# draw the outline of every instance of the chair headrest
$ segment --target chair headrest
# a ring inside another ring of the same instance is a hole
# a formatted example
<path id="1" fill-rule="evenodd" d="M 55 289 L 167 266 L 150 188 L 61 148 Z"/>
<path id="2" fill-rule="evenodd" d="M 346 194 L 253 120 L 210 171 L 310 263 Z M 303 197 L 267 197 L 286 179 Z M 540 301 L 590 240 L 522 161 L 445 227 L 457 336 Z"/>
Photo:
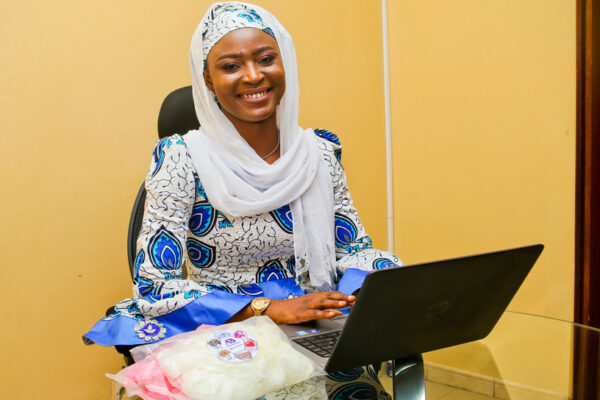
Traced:
<path id="1" fill-rule="evenodd" d="M 187 86 L 175 90 L 165 97 L 159 112 L 158 121 L 158 133 L 160 139 L 177 133 L 182 134 L 186 134 L 189 130 L 198 129 L 200 125 L 197 119 L 194 107 L 192 91 L 192 86 Z"/>

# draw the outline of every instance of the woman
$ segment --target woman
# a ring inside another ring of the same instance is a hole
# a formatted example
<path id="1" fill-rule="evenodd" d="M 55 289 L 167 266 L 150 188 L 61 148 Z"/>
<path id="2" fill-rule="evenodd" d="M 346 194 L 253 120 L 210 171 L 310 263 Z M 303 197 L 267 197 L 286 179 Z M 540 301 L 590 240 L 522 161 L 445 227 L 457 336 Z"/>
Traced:
<path id="1" fill-rule="evenodd" d="M 143 225 L 139 236 L 134 291 L 136 297 L 119 302 L 112 315 L 100 321 L 84 337 L 87 341 L 109 346 L 143 344 L 194 329 L 201 324 L 220 324 L 262 314 L 279 324 L 335 317 L 354 302 L 353 292 L 358 289 L 367 271 L 402 264 L 394 255 L 373 249 L 353 206 L 340 161 L 341 147 L 338 138 L 329 131 L 298 128 L 298 81 L 294 46 L 288 33 L 271 14 L 259 7 L 238 2 L 214 4 L 209 10 L 193 36 L 191 48 L 191 64 L 195 110 L 201 127 L 182 136 L 177 135 L 158 141 L 146 183 L 147 198 Z M 335 375 L 327 387 L 331 397 L 348 395 L 348 380 L 352 379 L 355 388 L 369 386 L 374 399 L 380 394 L 371 369 L 358 369 L 349 374 Z"/>

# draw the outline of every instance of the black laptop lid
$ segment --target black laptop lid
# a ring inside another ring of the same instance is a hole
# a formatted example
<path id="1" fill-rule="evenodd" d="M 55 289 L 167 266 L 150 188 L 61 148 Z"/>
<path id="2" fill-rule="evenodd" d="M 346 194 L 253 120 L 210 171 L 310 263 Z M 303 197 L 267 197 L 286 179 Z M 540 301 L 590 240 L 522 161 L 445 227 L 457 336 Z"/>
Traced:
<path id="1" fill-rule="evenodd" d="M 543 249 L 541 244 L 497 252 L 410 266 L 373 271 L 367 276 L 333 353 L 326 367 L 326 371 L 337 371 L 386 360 L 396 359 L 484 338 L 493 328 L 533 266 Z"/>

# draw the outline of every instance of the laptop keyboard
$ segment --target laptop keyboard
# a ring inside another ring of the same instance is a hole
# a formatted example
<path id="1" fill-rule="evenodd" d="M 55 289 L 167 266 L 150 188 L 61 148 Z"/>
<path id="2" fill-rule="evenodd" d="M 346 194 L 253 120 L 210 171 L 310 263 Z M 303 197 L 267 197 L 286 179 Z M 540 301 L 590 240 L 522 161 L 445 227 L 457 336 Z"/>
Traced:
<path id="1" fill-rule="evenodd" d="M 334 347 L 340 335 L 341 331 L 340 329 L 339 331 L 335 331 L 316 335 L 310 336 L 303 338 L 294 339 L 292 340 L 305 348 L 322 357 L 330 357 Z"/>

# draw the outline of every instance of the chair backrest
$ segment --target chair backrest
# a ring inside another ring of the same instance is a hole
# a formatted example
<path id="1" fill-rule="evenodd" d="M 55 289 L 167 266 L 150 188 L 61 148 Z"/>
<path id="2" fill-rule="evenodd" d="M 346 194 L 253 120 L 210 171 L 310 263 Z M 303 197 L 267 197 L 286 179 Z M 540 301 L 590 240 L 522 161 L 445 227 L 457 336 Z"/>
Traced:
<path id="1" fill-rule="evenodd" d="M 192 89 L 191 85 L 175 90 L 165 97 L 159 112 L 158 123 L 158 134 L 160 139 L 177 133 L 184 134 L 193 129 L 198 129 L 200 125 L 196 116 L 193 100 Z"/>
<path id="2" fill-rule="evenodd" d="M 161 139 L 172 135 L 176 133 L 184 134 L 191 130 L 199 128 L 199 123 L 197 119 L 194 107 L 192 91 L 191 85 L 174 90 L 164 99 L 159 112 L 158 121 L 158 135 Z M 136 244 L 142 224 L 146 195 L 144 183 L 141 184 L 134 202 L 129 224 L 127 242 L 128 261 L 131 278 L 134 279 L 135 271 Z"/>
<path id="3" fill-rule="evenodd" d="M 132 280 L 134 279 L 135 273 L 136 244 L 142 224 L 146 194 L 144 182 L 142 182 L 134 202 L 131 215 L 129 222 L 127 242 L 127 249 L 129 269 Z"/>

